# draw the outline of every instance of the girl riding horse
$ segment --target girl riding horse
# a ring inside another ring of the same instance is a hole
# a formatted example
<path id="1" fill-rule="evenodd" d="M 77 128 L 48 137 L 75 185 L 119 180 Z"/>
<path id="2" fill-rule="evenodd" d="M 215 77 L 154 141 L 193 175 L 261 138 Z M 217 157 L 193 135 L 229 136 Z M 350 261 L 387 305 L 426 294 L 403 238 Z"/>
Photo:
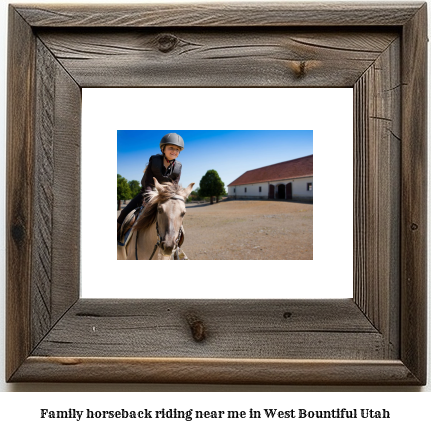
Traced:
<path id="1" fill-rule="evenodd" d="M 122 224 L 127 215 L 132 211 L 144 205 L 144 197 L 146 193 L 155 190 L 154 177 L 160 183 L 172 183 L 178 185 L 181 174 L 182 164 L 176 160 L 180 153 L 184 148 L 184 142 L 181 136 L 175 133 L 169 133 L 162 137 L 159 145 L 162 153 L 150 157 L 149 162 L 144 172 L 144 175 L 141 181 L 142 189 L 129 203 L 122 211 L 117 219 L 117 241 L 119 236 Z"/>

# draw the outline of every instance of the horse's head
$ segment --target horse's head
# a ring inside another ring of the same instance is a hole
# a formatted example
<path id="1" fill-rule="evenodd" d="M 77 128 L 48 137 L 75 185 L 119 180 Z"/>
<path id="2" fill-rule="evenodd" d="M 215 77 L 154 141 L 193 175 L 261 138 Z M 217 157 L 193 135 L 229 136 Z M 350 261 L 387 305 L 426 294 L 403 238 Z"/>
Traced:
<path id="1" fill-rule="evenodd" d="M 195 183 L 192 183 L 185 189 L 169 184 L 160 184 L 155 177 L 154 182 L 159 197 L 157 205 L 157 221 L 161 244 L 160 246 L 162 253 L 166 256 L 170 256 L 176 245 L 179 238 L 180 230 L 186 211 L 185 203 Z"/>

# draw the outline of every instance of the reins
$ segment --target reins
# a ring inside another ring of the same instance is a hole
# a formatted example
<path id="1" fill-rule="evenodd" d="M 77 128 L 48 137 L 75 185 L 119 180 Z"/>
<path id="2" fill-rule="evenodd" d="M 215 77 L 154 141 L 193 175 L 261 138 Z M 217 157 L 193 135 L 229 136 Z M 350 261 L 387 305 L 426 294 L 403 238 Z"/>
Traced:
<path id="1" fill-rule="evenodd" d="M 159 231 L 158 221 L 156 220 L 157 241 L 155 245 L 152 253 L 149 259 L 151 261 L 158 247 L 160 247 L 161 243 L 161 239 Z M 178 244 L 181 236 L 182 230 L 182 226 L 181 224 L 177 238 L 175 242 L 175 246 L 173 250 L 176 254 L 177 259 L 175 260 L 178 260 Z M 139 230 L 137 230 L 136 232 L 135 253 L 135 257 L 137 261 L 138 259 L 138 244 Z M 185 202 L 185 199 L 181 197 L 170 197 L 169 200 L 180 200 L 184 202 Z"/>

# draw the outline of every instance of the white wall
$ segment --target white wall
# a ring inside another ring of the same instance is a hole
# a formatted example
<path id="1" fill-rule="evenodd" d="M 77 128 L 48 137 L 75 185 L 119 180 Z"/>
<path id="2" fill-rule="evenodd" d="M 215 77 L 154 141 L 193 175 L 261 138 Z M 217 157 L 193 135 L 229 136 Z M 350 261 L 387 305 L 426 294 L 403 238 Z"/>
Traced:
<path id="1" fill-rule="evenodd" d="M 304 178 L 294 179 L 292 183 L 292 194 L 293 199 L 305 200 L 310 201 L 313 199 L 313 186 L 311 191 L 307 190 L 307 186 L 308 182 L 313 184 L 313 177 L 306 177 Z"/>
<path id="2" fill-rule="evenodd" d="M 234 186 L 228 187 L 228 197 L 234 196 L 247 198 L 257 198 L 268 199 L 268 182 L 264 182 L 266 183 L 261 183 L 241 185 Z M 261 187 L 261 192 L 259 192 L 259 187 Z M 247 188 L 247 192 L 245 192 L 245 188 Z M 234 191 L 235 188 L 235 193 Z"/>
<path id="3" fill-rule="evenodd" d="M 268 199 L 269 189 L 269 184 L 274 185 L 275 189 L 281 184 L 285 185 L 290 182 L 292 183 L 292 198 L 297 200 L 312 201 L 313 199 L 313 190 L 307 191 L 307 183 L 313 183 L 313 177 L 305 177 L 303 178 L 288 180 L 289 179 L 268 182 L 233 186 L 228 186 L 228 195 L 231 199 L 236 196 L 237 198 L 262 199 Z M 259 187 L 261 187 L 261 191 L 259 193 Z"/>

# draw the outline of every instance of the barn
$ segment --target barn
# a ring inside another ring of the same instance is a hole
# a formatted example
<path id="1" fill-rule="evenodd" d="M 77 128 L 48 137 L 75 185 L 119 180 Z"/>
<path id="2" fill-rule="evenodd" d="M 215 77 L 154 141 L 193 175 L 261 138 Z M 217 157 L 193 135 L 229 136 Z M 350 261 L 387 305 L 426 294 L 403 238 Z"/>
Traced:
<path id="1" fill-rule="evenodd" d="M 248 171 L 228 185 L 228 196 L 232 199 L 263 199 L 296 200 L 306 202 L 313 202 L 313 155 L 307 156 L 283 162 Z"/>

